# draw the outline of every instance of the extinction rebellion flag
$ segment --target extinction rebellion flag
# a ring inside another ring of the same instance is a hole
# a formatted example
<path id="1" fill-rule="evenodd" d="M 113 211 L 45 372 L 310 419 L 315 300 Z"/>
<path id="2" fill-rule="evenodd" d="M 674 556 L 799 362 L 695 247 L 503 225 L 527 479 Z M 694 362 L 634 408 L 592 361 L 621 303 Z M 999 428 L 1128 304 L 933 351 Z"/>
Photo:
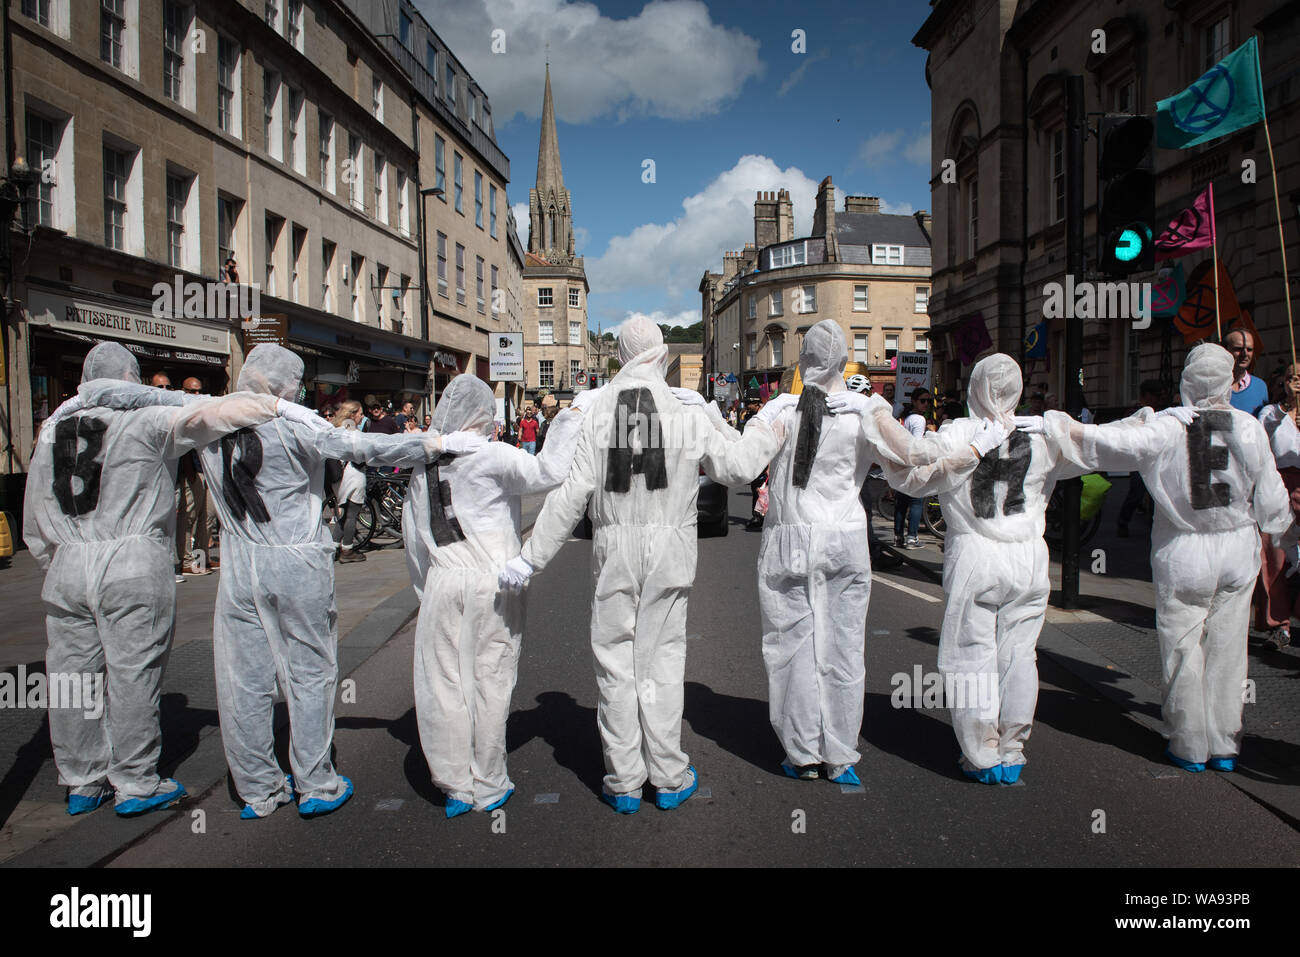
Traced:
<path id="1" fill-rule="evenodd" d="M 1157 141 L 1160 148 L 1185 148 L 1209 141 L 1260 121 L 1264 118 L 1264 101 L 1256 37 L 1252 38 L 1218 62 L 1182 92 L 1157 102 Z"/>

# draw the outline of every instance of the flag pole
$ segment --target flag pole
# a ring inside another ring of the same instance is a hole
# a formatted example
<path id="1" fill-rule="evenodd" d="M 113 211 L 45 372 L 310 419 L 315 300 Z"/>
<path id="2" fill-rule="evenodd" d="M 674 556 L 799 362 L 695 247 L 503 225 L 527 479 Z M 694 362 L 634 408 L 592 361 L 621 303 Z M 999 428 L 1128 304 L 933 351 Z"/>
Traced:
<path id="1" fill-rule="evenodd" d="M 1217 258 L 1217 241 L 1213 189 L 1213 184 L 1211 180 L 1208 186 L 1208 194 L 1210 214 L 1210 227 L 1212 243 L 1212 264 L 1215 305 L 1215 312 L 1216 334 L 1218 341 L 1222 344 L 1223 338 L 1220 325 L 1219 298 L 1219 266 Z"/>
<path id="2" fill-rule="evenodd" d="M 1292 311 L 1285 247 L 1285 240 L 1280 205 L 1276 168 L 1267 118 L 1261 97 L 1261 109 L 1271 170 L 1277 220 L 1283 279 L 1283 289 L 1285 297 L 1291 346 L 1292 365 L 1296 364 L 1295 332 Z"/>

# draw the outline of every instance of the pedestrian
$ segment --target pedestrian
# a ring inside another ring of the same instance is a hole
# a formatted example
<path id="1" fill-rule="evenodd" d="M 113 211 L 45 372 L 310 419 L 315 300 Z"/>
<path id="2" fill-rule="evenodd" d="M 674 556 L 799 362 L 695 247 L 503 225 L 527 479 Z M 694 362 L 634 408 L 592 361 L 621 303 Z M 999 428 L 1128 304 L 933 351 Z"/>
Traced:
<path id="1" fill-rule="evenodd" d="M 431 426 L 432 420 L 432 414 L 427 414 L 424 416 L 423 431 L 428 431 Z"/>
<path id="2" fill-rule="evenodd" d="M 581 413 L 572 411 L 557 419 L 546 451 L 535 456 L 498 441 L 469 457 L 446 455 L 414 468 L 401 518 L 409 570 L 421 606 L 416 626 L 414 665 L 415 704 L 420 740 L 433 782 L 445 793 L 445 817 L 451 818 L 472 810 L 491 811 L 505 804 L 515 789 L 506 768 L 506 727 L 525 618 L 525 593 L 499 589 L 494 573 L 520 552 L 520 496 L 550 491 L 567 476 L 581 425 Z M 434 431 L 472 432 L 487 437 L 494 428 L 495 399 L 489 386 L 470 373 L 456 376 L 442 393 L 434 413 Z"/>
<path id="3" fill-rule="evenodd" d="M 378 400 L 371 398 L 369 407 L 370 414 L 365 431 L 372 433 L 391 434 L 399 434 L 400 430 L 394 417 L 389 415 Z"/>
<path id="4" fill-rule="evenodd" d="M 551 423 L 560 412 L 558 401 L 552 396 L 546 396 L 541 403 L 542 419 L 537 432 L 536 449 L 537 455 L 542 453 Z"/>
<path id="5" fill-rule="evenodd" d="M 175 588 L 172 581 L 176 464 L 184 453 L 237 430 L 273 419 L 279 405 L 272 397 L 235 396 L 198 402 L 187 407 L 135 408 L 128 400 L 120 409 L 99 408 L 98 397 L 143 398 L 144 404 L 154 404 L 156 395 L 181 402 L 181 394 L 143 388 L 135 358 L 117 342 L 92 347 L 83 363 L 82 392 L 59 408 L 42 429 L 27 477 L 24 507 L 24 537 L 34 559 L 47 572 L 42 592 L 48 637 L 46 675 L 104 675 L 106 700 L 94 718 L 78 707 L 50 707 L 48 715 L 52 747 L 61 782 L 69 787 L 67 811 L 74 815 L 92 811 L 114 797 L 119 816 L 137 815 L 172 804 L 187 793 L 179 781 L 159 777 L 161 682 L 175 623 Z"/>
<path id="6" fill-rule="evenodd" d="M 531 455 L 536 455 L 536 442 L 539 426 L 535 409 L 530 405 L 526 410 L 524 416 L 519 425 L 519 447 Z"/>
<path id="7" fill-rule="evenodd" d="M 1224 348 L 1234 357 L 1232 392 L 1230 398 L 1232 406 L 1253 416 L 1257 415 L 1262 407 L 1269 401 L 1268 388 L 1264 381 L 1253 376 L 1257 356 L 1258 342 L 1248 329 L 1241 327 L 1228 332 L 1224 339 Z"/>
<path id="8" fill-rule="evenodd" d="M 759 512 L 759 491 L 767 482 L 767 470 L 765 462 L 763 469 L 750 483 L 752 499 L 751 516 L 744 528 L 748 531 L 762 531 L 765 515 Z M 745 391 L 745 410 L 740 416 L 738 432 L 743 433 L 748 422 L 757 415 L 764 405 L 760 390 L 752 388 Z"/>
<path id="9" fill-rule="evenodd" d="M 332 476 L 332 482 L 327 479 L 326 487 L 333 490 L 336 507 L 342 510 L 342 520 L 334 526 L 337 531 L 337 542 L 340 548 L 336 560 L 342 564 L 367 561 L 365 553 L 355 549 L 357 520 L 364 505 L 367 485 L 364 464 L 359 465 L 353 461 L 329 460 L 337 465 L 337 476 Z M 343 402 L 332 421 L 333 427 L 348 430 L 359 430 L 364 413 L 358 401 Z"/>
<path id="10" fill-rule="evenodd" d="M 404 402 L 401 408 L 401 412 L 394 416 L 394 418 L 398 426 L 399 431 L 409 431 L 406 427 L 407 421 L 416 421 L 414 403 L 408 400 Z"/>
<path id="11" fill-rule="evenodd" d="M 180 567 L 183 576 L 200 576 L 209 574 L 208 497 L 206 488 L 196 452 L 189 452 L 178 462 L 176 514 L 176 562 Z M 203 393 L 203 383 L 196 377 L 187 377 L 181 385 L 185 394 L 197 396 Z"/>
<path id="12" fill-rule="evenodd" d="M 715 405 L 705 404 L 698 392 L 669 388 L 665 382 L 668 354 L 660 328 L 647 318 L 637 317 L 624 323 L 617 342 L 621 369 L 607 386 L 579 394 L 578 405 L 584 412 L 577 452 L 567 478 L 548 498 L 520 555 L 507 563 L 499 578 L 504 587 L 519 587 L 552 560 L 590 504 L 594 589 L 591 635 L 599 694 L 598 721 L 607 769 L 601 798 L 620 814 L 636 813 L 646 780 L 657 789 L 656 806 L 674 809 L 696 792 L 699 778 L 681 747 L 687 604 L 697 565 L 696 504 L 700 466 L 712 480 L 728 485 L 750 480 L 772 456 L 781 436 L 771 427 L 754 421 L 743 437 L 727 429 Z"/>
<path id="13" fill-rule="evenodd" d="M 1274 536 L 1290 530 L 1293 520 L 1287 489 L 1277 471 L 1267 434 L 1261 422 L 1230 403 L 1240 358 L 1213 344 L 1201 344 L 1189 351 L 1179 387 L 1183 408 L 1164 411 L 1181 415 L 1156 418 L 1141 412 L 1135 418 L 1105 425 L 1082 425 L 1059 413 L 1025 426 L 1045 429 L 1053 445 L 1088 470 L 1139 469 L 1156 506 L 1151 561 L 1156 597 L 1156 625 L 1163 665 L 1163 710 L 1168 760 L 1188 772 L 1234 770 L 1240 742 L 1251 598 L 1260 567 L 1262 531 Z"/>
<path id="14" fill-rule="evenodd" d="M 1293 578 L 1296 567 L 1296 548 L 1291 546 L 1290 556 L 1269 533 L 1263 531 L 1260 574 L 1254 592 L 1255 628 L 1268 633 L 1266 641 L 1271 648 L 1280 651 L 1291 644 L 1291 621 L 1300 611 L 1300 588 Z M 1300 520 L 1300 433 L 1297 429 L 1297 418 L 1300 414 L 1300 366 L 1287 366 L 1277 378 L 1274 391 L 1276 402 L 1262 408 L 1258 417 L 1268 436 L 1276 467 L 1287 490 L 1293 516 Z"/>
<path id="15" fill-rule="evenodd" d="M 768 679 L 770 720 L 786 754 L 781 768 L 788 777 L 811 780 L 822 774 L 837 784 L 860 785 L 856 769 L 865 691 L 864 640 L 871 585 L 871 573 L 866 522 L 859 496 L 874 457 L 887 454 L 905 464 L 926 465 L 931 444 L 905 431 L 894 420 L 888 402 L 848 388 L 842 376 L 849 353 L 840 323 L 828 319 L 815 324 L 803 338 L 798 361 L 802 395 L 783 394 L 769 401 L 762 412 L 783 438 L 769 466 L 768 517 L 758 555 L 758 592 L 763 631 L 762 654 Z M 977 457 L 969 447 L 954 450 L 950 460 L 930 466 L 933 473 L 975 465 Z M 999 427 L 988 441 L 1001 440 L 1007 429 Z M 859 415 L 838 415 L 834 411 L 857 411 Z"/>
<path id="16" fill-rule="evenodd" d="M 909 549 L 920 548 L 919 528 L 924 499 L 912 497 L 897 491 L 894 509 L 894 546 Z M 910 396 L 911 408 L 903 423 L 903 427 L 916 439 L 926 434 L 932 396 L 924 387 L 916 387 Z M 906 528 L 906 539 L 903 533 Z"/>

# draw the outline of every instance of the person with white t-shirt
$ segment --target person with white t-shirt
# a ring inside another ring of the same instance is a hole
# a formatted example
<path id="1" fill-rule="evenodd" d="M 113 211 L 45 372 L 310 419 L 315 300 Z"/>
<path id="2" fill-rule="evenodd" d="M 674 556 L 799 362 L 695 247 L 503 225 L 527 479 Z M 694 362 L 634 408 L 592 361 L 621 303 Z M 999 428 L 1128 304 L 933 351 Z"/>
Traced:
<path id="1" fill-rule="evenodd" d="M 894 515 L 895 535 L 895 546 L 910 549 L 921 547 L 919 540 L 919 528 L 923 503 L 923 499 L 911 497 L 901 492 L 896 492 Z M 922 438 L 926 432 L 927 416 L 933 396 L 923 387 L 917 387 L 910 395 L 911 406 L 903 422 L 904 428 L 915 438 Z M 904 539 L 904 521 L 906 517 L 906 539 Z"/>

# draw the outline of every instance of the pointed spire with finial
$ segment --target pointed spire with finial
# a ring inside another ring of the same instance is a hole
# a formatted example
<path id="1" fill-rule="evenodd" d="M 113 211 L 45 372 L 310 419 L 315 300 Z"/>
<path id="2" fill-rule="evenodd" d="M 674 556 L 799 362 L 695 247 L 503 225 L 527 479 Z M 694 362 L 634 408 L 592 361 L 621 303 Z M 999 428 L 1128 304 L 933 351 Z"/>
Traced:
<path id="1" fill-rule="evenodd" d="M 562 195 L 564 188 L 563 177 L 558 145 L 553 102 L 548 64 L 546 68 L 544 98 L 536 180 L 535 187 L 545 196 Z"/>

